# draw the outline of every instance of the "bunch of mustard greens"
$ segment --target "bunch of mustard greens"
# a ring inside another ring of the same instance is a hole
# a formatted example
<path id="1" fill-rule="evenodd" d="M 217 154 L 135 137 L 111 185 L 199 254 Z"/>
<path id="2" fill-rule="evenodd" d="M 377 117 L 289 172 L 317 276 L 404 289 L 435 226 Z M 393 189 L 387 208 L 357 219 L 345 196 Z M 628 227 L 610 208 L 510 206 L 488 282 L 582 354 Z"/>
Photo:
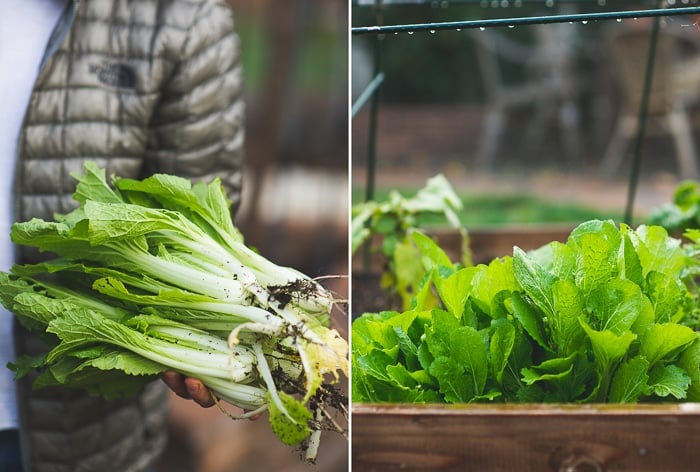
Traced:
<path id="1" fill-rule="evenodd" d="M 315 460 L 322 430 L 344 431 L 336 415 L 347 417 L 346 401 L 335 385 L 347 373 L 348 349 L 346 340 L 328 326 L 334 296 L 314 280 L 293 268 L 279 266 L 247 247 L 230 214 L 230 204 L 219 180 L 197 184 L 169 174 L 157 174 L 140 181 L 113 176 L 108 183 L 104 169 L 89 161 L 82 175 L 73 174 L 78 182 L 74 196 L 79 208 L 48 221 L 37 219 L 13 224 L 11 234 L 13 242 L 48 252 L 54 258 L 38 264 L 17 265 L 8 273 L 0 273 L 0 300 L 29 329 L 43 336 L 51 348 L 45 356 L 20 359 L 10 366 L 19 378 L 36 368 L 42 369 L 34 386 L 61 385 L 77 387 L 108 398 L 131 394 L 168 369 L 203 380 L 214 396 L 247 411 L 235 418 L 248 417 L 268 409 L 271 427 L 284 444 L 302 446 L 309 461 Z"/>

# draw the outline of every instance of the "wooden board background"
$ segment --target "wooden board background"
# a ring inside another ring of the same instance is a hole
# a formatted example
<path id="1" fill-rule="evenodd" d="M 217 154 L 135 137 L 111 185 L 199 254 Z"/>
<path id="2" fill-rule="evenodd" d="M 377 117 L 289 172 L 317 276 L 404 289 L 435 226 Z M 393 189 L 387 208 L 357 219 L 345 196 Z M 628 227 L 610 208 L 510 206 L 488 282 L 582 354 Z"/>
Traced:
<path id="1" fill-rule="evenodd" d="M 418 471 L 530 471 L 593 472 L 597 471 L 664 472 L 700 470 L 700 403 L 669 405 L 516 405 L 409 406 L 353 404 L 351 450 L 352 470 L 365 472 Z"/>
<path id="2" fill-rule="evenodd" d="M 538 248 L 553 241 L 565 242 L 571 231 L 576 227 L 572 224 L 514 224 L 508 225 L 477 227 L 471 227 L 467 229 L 470 248 L 474 258 L 474 263 L 489 263 L 493 258 L 505 256 L 512 256 L 514 245 L 524 250 L 529 250 Z M 426 231 L 447 254 L 454 263 L 461 260 L 462 241 L 460 235 L 455 230 L 434 228 Z M 378 252 L 381 246 L 382 236 L 374 236 L 365 246 L 369 245 L 371 255 L 368 266 L 364 266 L 367 261 L 362 258 L 364 247 L 358 248 L 352 259 L 353 270 L 376 272 L 381 271 L 385 262 L 383 258 Z"/>

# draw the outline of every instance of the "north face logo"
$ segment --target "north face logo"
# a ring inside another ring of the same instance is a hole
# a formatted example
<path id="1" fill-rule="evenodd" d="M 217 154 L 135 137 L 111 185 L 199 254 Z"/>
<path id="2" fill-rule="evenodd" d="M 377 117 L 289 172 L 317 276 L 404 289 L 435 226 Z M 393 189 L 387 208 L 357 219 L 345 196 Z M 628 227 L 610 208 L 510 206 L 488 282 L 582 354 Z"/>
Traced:
<path id="1" fill-rule="evenodd" d="M 133 68 L 127 64 L 117 63 L 105 63 L 101 65 L 90 65 L 89 70 L 91 74 L 96 74 L 98 79 L 103 83 L 110 86 L 125 88 L 134 88 L 136 84 L 136 75 Z"/>

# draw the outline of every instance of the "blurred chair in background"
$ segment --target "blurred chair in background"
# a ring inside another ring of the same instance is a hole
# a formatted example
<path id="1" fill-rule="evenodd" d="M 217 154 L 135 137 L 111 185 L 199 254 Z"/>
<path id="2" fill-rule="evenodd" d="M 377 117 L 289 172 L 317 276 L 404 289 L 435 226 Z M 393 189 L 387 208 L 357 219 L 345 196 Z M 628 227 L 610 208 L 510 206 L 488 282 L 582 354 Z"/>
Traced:
<path id="1" fill-rule="evenodd" d="M 579 129 L 580 116 L 577 101 L 581 86 L 579 78 L 575 70 L 576 38 L 576 24 L 546 24 L 534 26 L 534 44 L 524 44 L 495 29 L 477 30 L 471 34 L 476 43 L 476 51 L 486 98 L 482 137 L 477 156 L 477 166 L 486 169 L 492 169 L 504 135 L 508 119 L 516 110 L 528 107 L 531 112 L 524 131 L 525 147 L 531 147 L 543 140 L 549 125 L 554 124 L 560 133 L 563 150 L 569 164 L 577 164 L 580 158 L 581 140 Z M 501 69 L 505 61 L 524 67 L 525 79 L 512 84 L 505 81 L 507 74 Z"/>
<path id="2" fill-rule="evenodd" d="M 675 151 L 678 171 L 682 178 L 698 178 L 697 154 L 690 111 L 700 98 L 700 34 L 695 31 L 689 33 L 667 25 L 661 25 L 658 32 L 651 86 L 649 92 L 647 113 L 648 123 L 648 133 L 669 135 L 672 140 Z M 651 21 L 636 21 L 613 24 L 605 34 L 605 42 L 614 81 L 620 101 L 617 119 L 601 163 L 601 173 L 606 176 L 614 176 L 620 169 L 624 161 L 631 139 L 637 135 L 644 88 L 651 34 Z"/>

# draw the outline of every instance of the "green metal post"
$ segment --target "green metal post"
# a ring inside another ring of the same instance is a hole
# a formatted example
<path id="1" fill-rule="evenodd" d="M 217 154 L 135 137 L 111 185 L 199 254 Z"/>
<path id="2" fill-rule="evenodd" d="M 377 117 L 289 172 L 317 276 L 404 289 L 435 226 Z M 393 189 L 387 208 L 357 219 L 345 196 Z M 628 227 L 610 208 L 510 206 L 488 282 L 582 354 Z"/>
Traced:
<path id="1" fill-rule="evenodd" d="M 638 127 L 629 179 L 627 200 L 624 217 L 624 221 L 629 225 L 632 225 L 634 202 L 639 180 L 640 171 L 642 156 L 642 150 L 648 112 L 648 106 L 652 83 L 657 41 L 660 24 L 660 17 L 656 16 L 653 20 L 653 24 L 649 40 L 649 44 L 646 67 L 639 113 Z"/>
<path id="2" fill-rule="evenodd" d="M 379 34 L 373 38 L 373 78 L 381 77 L 380 81 L 375 88 L 371 96 L 369 112 L 369 125 L 367 155 L 367 170 L 365 192 L 365 202 L 374 199 L 375 193 L 376 167 L 376 139 L 380 85 L 383 80 L 382 65 L 382 47 L 383 35 Z M 377 24 L 380 25 L 383 23 L 383 16 L 382 12 L 383 0 L 375 0 L 375 12 Z M 363 252 L 363 266 L 365 270 L 369 267 L 370 256 L 369 245 L 366 245 Z"/>
<path id="3" fill-rule="evenodd" d="M 374 196 L 376 173 L 376 138 L 378 111 L 379 93 L 379 87 L 377 87 L 372 94 L 370 102 L 369 117 L 369 127 L 367 157 L 367 173 L 366 180 L 365 201 L 373 200 Z M 374 35 L 373 48 L 373 76 L 376 77 L 381 73 L 382 66 L 381 57 L 382 59 L 381 43 L 383 40 L 383 35 Z M 381 25 L 383 22 L 382 8 L 383 0 L 376 0 L 375 5 L 375 11 L 377 24 Z"/>

